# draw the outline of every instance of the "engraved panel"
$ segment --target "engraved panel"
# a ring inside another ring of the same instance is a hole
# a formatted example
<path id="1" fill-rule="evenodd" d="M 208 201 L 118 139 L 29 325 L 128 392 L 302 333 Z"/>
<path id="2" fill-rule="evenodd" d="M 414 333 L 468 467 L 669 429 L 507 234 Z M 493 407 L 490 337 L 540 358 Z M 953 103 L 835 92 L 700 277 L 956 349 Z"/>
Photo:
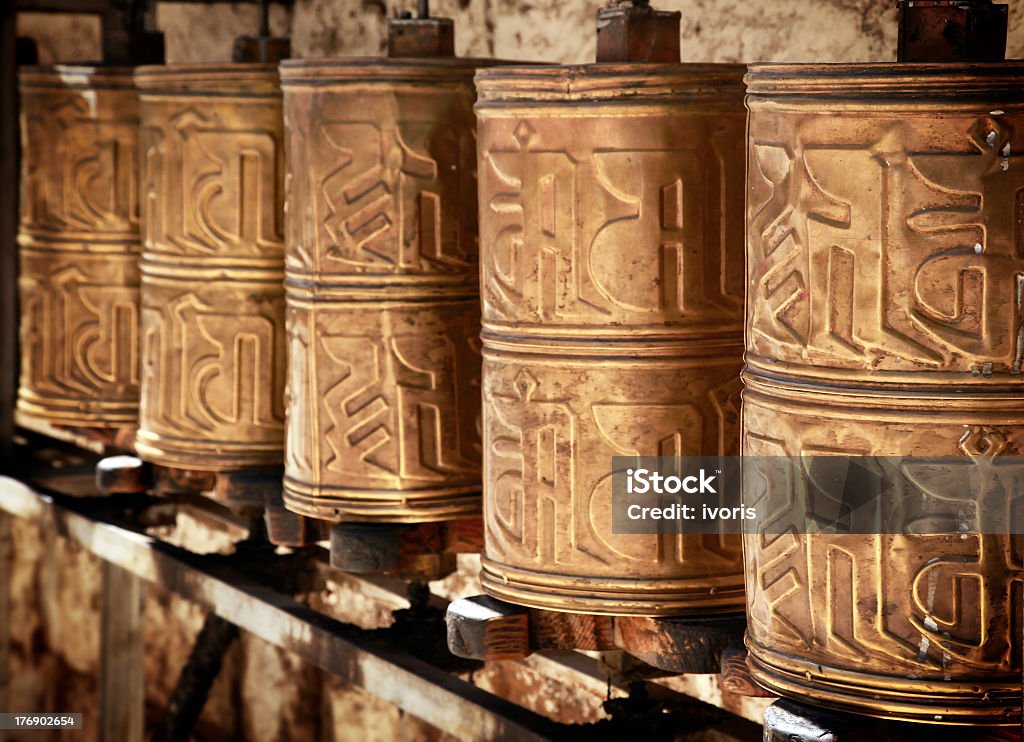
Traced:
<path id="1" fill-rule="evenodd" d="M 739 537 L 613 535 L 611 523 L 611 460 L 613 456 L 651 455 L 667 456 L 736 455 L 738 417 L 733 410 L 723 410 L 718 401 L 723 395 L 739 399 L 738 360 L 648 360 L 595 364 L 585 358 L 534 357 L 489 352 L 485 360 L 485 400 L 484 436 L 488 444 L 484 476 L 488 484 L 486 518 L 486 557 L 497 571 L 502 565 L 570 576 L 578 580 L 618 577 L 640 570 L 651 579 L 693 580 L 708 590 L 739 583 Z"/>
<path id="2" fill-rule="evenodd" d="M 1018 158 L 1024 143 L 1007 115 L 955 115 L 944 118 L 941 127 L 927 126 L 922 114 L 896 115 L 882 111 L 870 118 L 837 119 L 818 115 L 754 116 L 750 127 L 751 196 L 748 203 L 750 262 L 749 345 L 758 366 L 764 357 L 800 366 L 828 366 L 843 370 L 844 377 L 887 374 L 901 378 L 917 369 L 974 374 L 982 381 L 1021 371 L 1021 314 L 1019 290 L 1024 274 L 1018 221 L 1024 174 Z"/>
<path id="3" fill-rule="evenodd" d="M 319 275 L 382 274 L 409 275 L 465 275 L 475 272 L 477 256 L 476 210 L 466 207 L 476 199 L 476 154 L 471 85 L 468 77 L 458 85 L 444 85 L 430 91 L 400 82 L 359 90 L 359 105 L 351 105 L 352 92 L 341 82 L 316 91 L 286 83 L 290 122 L 289 160 L 294 163 L 290 184 L 289 270 L 294 274 L 315 273 Z M 318 106 L 315 118 L 309 109 Z"/>
<path id="4" fill-rule="evenodd" d="M 242 100 L 226 102 L 203 110 L 184 103 L 163 103 L 146 97 L 142 137 L 143 161 L 144 235 L 148 256 L 164 253 L 187 257 L 270 259 L 274 264 L 280 263 L 283 246 L 283 209 L 280 103 L 269 99 L 259 108 Z"/>
<path id="5" fill-rule="evenodd" d="M 309 472 L 291 471 L 291 476 L 311 477 L 326 487 L 415 489 L 459 483 L 473 485 L 479 476 L 479 345 L 471 301 L 367 308 L 317 307 L 311 311 L 293 308 L 293 343 L 308 322 L 316 353 L 306 358 L 313 361 L 319 401 L 314 412 L 320 450 Z M 294 378 L 292 395 L 305 396 L 306 379 Z"/>
<path id="6" fill-rule="evenodd" d="M 1021 609 L 1023 570 L 1020 537 L 975 534 L 950 536 L 897 534 L 823 536 L 761 533 L 746 537 L 749 636 L 755 655 L 774 667 L 776 653 L 819 667 L 815 677 L 838 668 L 877 675 L 873 681 L 862 680 L 864 697 L 890 685 L 887 676 L 939 682 L 934 691 L 940 694 L 943 681 L 1016 682 L 1021 666 L 1016 617 Z M 820 455 L 834 453 L 873 456 L 1020 456 L 1024 451 L 1020 414 L 1007 405 L 989 410 L 979 405 L 960 404 L 922 419 L 909 400 L 896 408 L 856 406 L 855 397 L 842 404 L 828 404 L 826 398 L 803 391 L 777 396 L 761 393 L 761 386 L 750 380 L 743 407 L 745 455 Z M 806 405 L 810 399 L 821 400 L 811 411 Z M 873 703 L 884 709 L 888 700 Z"/>
<path id="7" fill-rule="evenodd" d="M 734 267 L 742 254 L 742 233 L 722 216 L 742 209 L 742 192 L 733 173 L 742 170 L 743 117 L 737 112 L 711 118 L 678 113 L 646 116 L 642 127 L 623 119 L 616 123 L 581 115 L 570 128 L 561 118 L 514 117 L 484 109 L 481 131 L 481 190 L 489 196 L 482 209 L 481 233 L 489 258 L 483 262 L 484 310 L 487 322 L 574 326 L 598 322 L 631 326 L 668 325 L 708 326 L 718 330 L 734 330 L 742 298 L 741 276 Z M 680 143 L 677 147 L 659 147 L 650 143 L 661 141 Z M 638 251 L 637 244 L 652 246 Z"/>

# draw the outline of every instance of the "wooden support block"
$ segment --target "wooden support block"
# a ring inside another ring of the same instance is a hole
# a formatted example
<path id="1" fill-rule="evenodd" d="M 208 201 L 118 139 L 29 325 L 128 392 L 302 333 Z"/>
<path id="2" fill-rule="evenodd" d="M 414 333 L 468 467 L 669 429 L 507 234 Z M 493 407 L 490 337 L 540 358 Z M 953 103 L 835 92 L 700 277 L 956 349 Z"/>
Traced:
<path id="1" fill-rule="evenodd" d="M 340 523 L 330 527 L 330 561 L 332 567 L 356 574 L 389 574 L 427 581 L 438 579 L 454 571 L 456 566 L 454 554 L 445 553 L 441 523 L 410 524 Z"/>
<path id="2" fill-rule="evenodd" d="M 216 484 L 216 474 L 211 472 L 180 469 L 156 466 L 153 473 L 154 481 L 154 489 L 161 494 L 169 496 L 212 491 Z"/>
<path id="3" fill-rule="evenodd" d="M 64 425 L 56 425 L 27 416 L 19 416 L 17 421 L 19 426 L 31 432 L 41 436 L 73 445 L 81 449 L 101 455 L 112 455 L 120 453 L 133 453 L 137 431 L 137 427 L 101 428 L 87 428 Z"/>
<path id="4" fill-rule="evenodd" d="M 307 546 L 328 538 L 328 523 L 294 513 L 285 508 L 280 488 L 267 493 L 264 508 L 264 519 L 268 540 L 276 546 L 299 547 Z"/>
<path id="5" fill-rule="evenodd" d="M 96 466 L 95 480 L 97 489 L 103 494 L 145 494 L 152 485 L 153 480 L 151 467 L 136 456 L 119 455 L 101 459 Z"/>
<path id="6" fill-rule="evenodd" d="M 766 690 L 756 683 L 751 676 L 747 662 L 747 649 L 742 646 L 734 646 L 723 649 L 721 660 L 721 685 L 724 690 L 735 695 L 747 697 L 760 697 L 764 698 L 775 697 L 772 693 Z"/>
<path id="7" fill-rule="evenodd" d="M 576 649 L 591 651 L 606 651 L 618 649 L 614 639 L 614 618 L 607 616 L 565 613 L 535 609 L 529 609 L 530 644 L 533 651 Z"/>
<path id="8" fill-rule="evenodd" d="M 103 565 L 101 633 L 100 684 L 100 731 L 99 738 L 101 742 L 139 742 L 143 741 L 145 694 L 143 599 L 145 587 L 140 578 L 119 566 L 104 561 Z"/>
<path id="9" fill-rule="evenodd" d="M 447 553 L 481 553 L 484 549 L 484 530 L 482 517 L 476 517 L 449 521 L 444 524 L 444 548 Z"/>
<path id="10" fill-rule="evenodd" d="M 656 668 L 626 652 L 621 650 L 603 651 L 599 658 L 599 664 L 610 676 L 612 681 L 621 685 L 627 685 L 636 682 L 665 677 L 672 675 L 673 673 Z"/>
<path id="11" fill-rule="evenodd" d="M 217 472 L 213 495 L 214 499 L 234 509 L 258 511 L 262 513 L 266 499 L 281 491 L 283 475 L 282 469 Z"/>
<path id="12" fill-rule="evenodd" d="M 454 601 L 448 607 L 446 615 L 448 650 L 459 657 L 488 661 L 525 658 L 532 653 L 530 644 L 529 609 L 502 602 L 488 596 L 480 595 Z"/>
<path id="13" fill-rule="evenodd" d="M 653 666 L 674 673 L 703 674 L 716 674 L 720 672 L 722 651 L 727 647 L 742 644 L 746 621 L 741 615 L 706 619 L 676 618 L 615 617 L 615 644 L 620 648 Z"/>

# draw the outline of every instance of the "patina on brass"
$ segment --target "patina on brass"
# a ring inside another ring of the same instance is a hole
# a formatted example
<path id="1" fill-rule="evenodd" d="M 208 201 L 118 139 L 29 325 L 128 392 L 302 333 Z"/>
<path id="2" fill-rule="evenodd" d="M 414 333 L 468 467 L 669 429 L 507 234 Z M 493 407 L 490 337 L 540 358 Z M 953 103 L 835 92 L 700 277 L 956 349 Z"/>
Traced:
<path id="1" fill-rule="evenodd" d="M 110 430 L 135 426 L 138 408 L 138 373 L 139 233 L 137 197 L 138 103 L 129 68 L 55 66 L 51 68 L 27 68 L 20 73 L 22 148 L 22 187 L 20 233 L 21 378 L 17 406 L 17 420 L 28 428 L 41 425 Z"/>
<path id="2" fill-rule="evenodd" d="M 747 365 L 743 413 L 744 455 L 821 454 L 992 457 L 1024 455 L 1024 401 L 1022 307 L 1024 280 L 1020 220 L 1024 175 L 1024 63 L 979 65 L 756 65 L 750 72 L 747 215 Z M 951 724 L 1020 723 L 1022 538 L 996 535 L 889 535 L 833 536 L 763 533 L 746 537 L 748 645 L 753 676 L 768 689 L 793 698 L 872 715 Z"/>
<path id="3" fill-rule="evenodd" d="M 136 76 L 141 95 L 143 252 L 142 269 L 142 392 L 137 450 L 142 458 L 166 466 L 199 471 L 217 471 L 279 465 L 283 459 L 285 355 L 283 268 L 283 159 L 281 94 L 275 65 L 237 64 L 233 65 L 176 65 L 140 68 Z"/>
<path id="4" fill-rule="evenodd" d="M 618 455 L 735 455 L 738 451 L 738 413 L 742 356 L 742 243 L 744 110 L 741 66 L 658 64 L 489 69 L 477 73 L 478 94 L 483 340 L 485 547 L 482 578 L 485 590 L 494 597 L 535 608 L 613 615 L 679 615 L 736 611 L 744 604 L 740 537 L 612 535 L 611 519 L 611 457 Z"/>
<path id="5" fill-rule="evenodd" d="M 480 370 L 473 72 L 483 61 L 440 57 L 411 60 L 352 59 L 286 62 L 282 66 L 287 138 L 288 185 L 287 266 L 289 361 L 285 505 L 294 512 L 330 521 L 430 522 L 480 513 Z"/>

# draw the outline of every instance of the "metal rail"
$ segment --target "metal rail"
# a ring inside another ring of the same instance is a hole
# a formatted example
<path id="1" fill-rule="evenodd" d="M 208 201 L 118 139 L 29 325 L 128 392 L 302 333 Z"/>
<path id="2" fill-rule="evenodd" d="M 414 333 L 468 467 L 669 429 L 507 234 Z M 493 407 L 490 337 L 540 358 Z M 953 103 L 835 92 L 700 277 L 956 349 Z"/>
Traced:
<path id="1" fill-rule="evenodd" d="M 147 582 L 164 586 L 267 642 L 292 652 L 306 661 L 357 686 L 459 738 L 467 740 L 539 740 L 571 735 L 572 727 L 556 723 L 476 687 L 360 629 L 335 620 L 277 592 L 234 568 L 223 556 L 195 554 L 118 525 L 103 521 L 88 511 L 97 507 L 84 500 L 38 492 L 17 480 L 0 475 L 0 512 L 33 522 L 50 532 L 75 541 L 99 558 Z"/>

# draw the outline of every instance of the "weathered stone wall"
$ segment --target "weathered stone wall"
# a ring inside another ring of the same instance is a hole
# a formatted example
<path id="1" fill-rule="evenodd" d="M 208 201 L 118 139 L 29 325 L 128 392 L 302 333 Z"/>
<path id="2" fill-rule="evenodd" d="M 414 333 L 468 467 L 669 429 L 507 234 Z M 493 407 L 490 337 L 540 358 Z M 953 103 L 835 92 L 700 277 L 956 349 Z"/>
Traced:
<path id="1" fill-rule="evenodd" d="M 85 730 L 48 733 L 28 732 L 9 736 L 15 742 L 91 742 L 98 739 L 99 624 L 101 563 L 77 545 L 55 537 L 26 522 L 15 520 L 12 526 L 15 559 L 12 565 L 0 564 L 0 569 L 11 569 L 11 636 L 9 709 L 13 711 L 83 712 Z M 357 688 L 348 685 L 300 661 L 297 657 L 244 633 L 228 653 L 194 733 L 195 740 L 309 741 L 378 740 L 440 741 L 450 739 L 436 729 Z M 162 717 L 178 677 L 206 615 L 202 609 L 163 590 L 149 586 L 145 602 L 146 725 L 151 730 Z M 191 523 L 190 540 L 216 544 L 221 538 Z M 331 604 L 330 588 L 320 599 Z"/>
<path id="2" fill-rule="evenodd" d="M 895 0 L 826 0 L 816 3 L 790 0 L 663 0 L 656 6 L 683 11 L 682 42 L 686 60 L 720 62 L 788 61 L 801 62 L 879 61 L 894 60 L 896 43 Z M 570 63 L 591 62 L 594 52 L 594 14 L 599 3 L 580 0 L 434 0 L 431 11 L 457 20 L 456 44 L 459 55 Z M 415 5 L 414 0 L 296 0 L 292 9 L 275 7 L 271 19 L 274 33 L 291 33 L 296 57 L 378 54 L 384 50 L 386 17 Z M 256 29 L 256 14 L 254 5 L 206 5 L 159 2 L 157 23 L 166 33 L 169 62 L 228 60 L 234 35 Z M 95 59 L 99 52 L 99 26 L 95 19 L 25 14 L 20 21 L 20 31 L 40 41 L 42 61 Z M 1024 3 L 1010 3 L 1010 37 L 1007 55 L 1014 59 L 1024 55 Z"/>

